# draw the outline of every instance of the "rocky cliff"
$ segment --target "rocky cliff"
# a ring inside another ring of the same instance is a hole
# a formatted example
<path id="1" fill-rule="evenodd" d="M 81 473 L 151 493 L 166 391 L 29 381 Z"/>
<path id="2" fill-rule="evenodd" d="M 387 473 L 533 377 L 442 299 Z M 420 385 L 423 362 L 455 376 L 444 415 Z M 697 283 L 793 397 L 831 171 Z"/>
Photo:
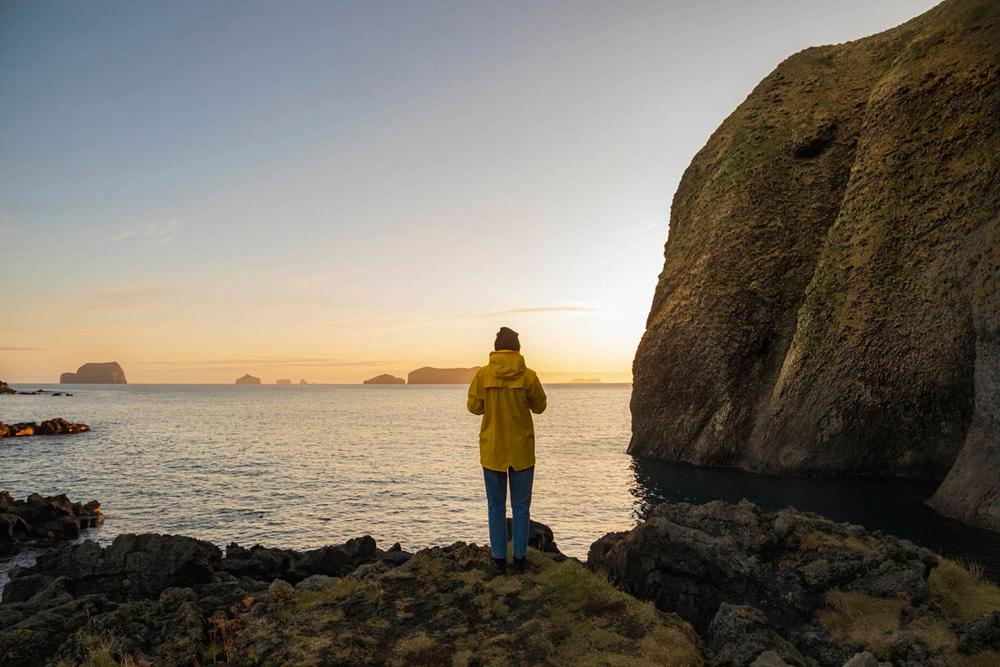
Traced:
<path id="1" fill-rule="evenodd" d="M 423 367 L 410 372 L 407 381 L 408 384 L 470 384 L 480 366 L 469 368 L 443 368 Z"/>
<path id="2" fill-rule="evenodd" d="M 774 472 L 876 474 L 947 479 L 933 505 L 954 516 L 1000 529 L 1000 431 L 997 424 L 1000 395 L 1000 289 L 1000 160 L 1000 0 L 950 0 L 902 26 L 856 42 L 807 49 L 780 64 L 719 127 L 689 166 L 674 197 L 664 265 L 634 366 L 632 454 Z"/>
<path id="3" fill-rule="evenodd" d="M 69 372 L 60 375 L 60 384 L 127 384 L 126 376 L 122 367 L 116 362 L 104 362 L 102 363 L 84 363 L 75 373 Z"/>

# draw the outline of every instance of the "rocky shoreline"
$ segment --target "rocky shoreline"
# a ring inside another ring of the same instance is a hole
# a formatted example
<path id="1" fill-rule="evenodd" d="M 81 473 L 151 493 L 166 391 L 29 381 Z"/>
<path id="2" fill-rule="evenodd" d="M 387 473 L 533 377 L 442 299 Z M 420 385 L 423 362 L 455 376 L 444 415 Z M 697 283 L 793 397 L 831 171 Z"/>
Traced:
<path id="1" fill-rule="evenodd" d="M 25 437 L 39 435 L 61 435 L 76 434 L 91 431 L 90 427 L 86 424 L 70 422 L 60 417 L 40 422 L 28 422 L 6 424 L 0 421 L 0 438 L 15 437 Z"/>
<path id="2" fill-rule="evenodd" d="M 594 543 L 586 563 L 562 556 L 548 527 L 533 522 L 529 572 L 523 576 L 492 574 L 487 548 L 461 543 L 408 553 L 398 543 L 383 551 L 369 535 L 309 551 L 231 544 L 223 551 L 209 542 L 178 535 L 124 534 L 106 548 L 90 541 L 54 547 L 31 568 L 13 568 L 0 603 L 0 653 L 8 665 L 133 664 L 174 665 L 393 664 L 405 665 L 570 664 L 836 666 L 995 664 L 1000 658 L 1000 590 L 962 567 L 902 540 L 792 509 L 768 513 L 751 504 L 660 505 L 631 531 L 609 534 Z"/>
<path id="3" fill-rule="evenodd" d="M 71 392 L 52 391 L 43 389 L 38 389 L 31 391 L 20 391 L 13 389 L 6 381 L 0 381 L 0 395 L 49 395 L 58 397 L 59 396 L 74 396 Z"/>

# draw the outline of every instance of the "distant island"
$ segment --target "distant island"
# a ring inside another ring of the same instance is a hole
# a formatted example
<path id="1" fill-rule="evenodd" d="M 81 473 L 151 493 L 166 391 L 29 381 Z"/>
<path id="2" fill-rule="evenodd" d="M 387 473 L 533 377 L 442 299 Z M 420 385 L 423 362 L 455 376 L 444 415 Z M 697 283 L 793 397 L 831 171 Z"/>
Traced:
<path id="1" fill-rule="evenodd" d="M 291 385 L 292 383 L 290 379 L 277 379 L 275 384 L 282 385 Z"/>
<path id="2" fill-rule="evenodd" d="M 86 363 L 79 367 L 75 373 L 71 372 L 62 373 L 60 377 L 60 384 L 128 384 L 123 368 L 115 361 L 98 363 Z"/>
<path id="3" fill-rule="evenodd" d="M 257 377 L 247 374 L 235 380 L 235 384 L 252 385 L 257 385 L 261 384 L 261 379 Z"/>
<path id="4" fill-rule="evenodd" d="M 571 380 L 571 384 L 600 384 L 602 383 L 601 379 L 597 378 L 575 378 Z"/>
<path id="5" fill-rule="evenodd" d="M 308 382 L 303 378 L 304 379 L 300 379 L 298 384 L 301 385 L 305 385 L 312 384 Z"/>
<path id="6" fill-rule="evenodd" d="M 469 384 L 480 367 L 468 368 L 443 368 L 423 367 L 410 372 L 407 381 L 408 384 Z"/>
<path id="7" fill-rule="evenodd" d="M 406 384 L 406 380 L 389 374 L 382 374 L 363 381 L 363 384 L 386 385 L 401 385 Z"/>

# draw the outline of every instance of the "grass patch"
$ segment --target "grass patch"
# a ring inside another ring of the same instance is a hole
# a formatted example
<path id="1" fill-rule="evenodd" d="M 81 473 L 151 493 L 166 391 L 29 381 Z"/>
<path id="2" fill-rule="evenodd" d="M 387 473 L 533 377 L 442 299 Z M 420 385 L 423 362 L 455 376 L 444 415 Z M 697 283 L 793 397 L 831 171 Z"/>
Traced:
<path id="1" fill-rule="evenodd" d="M 971 569 L 958 562 L 939 557 L 939 565 L 932 570 L 928 581 L 931 600 L 946 617 L 964 620 L 969 620 L 988 612 L 1000 609 L 1000 588 L 983 577 L 982 569 L 978 567 Z"/>
<path id="2" fill-rule="evenodd" d="M 488 550 L 474 545 L 458 545 L 420 551 L 406 564 L 377 579 L 361 580 L 346 577 L 324 591 L 298 591 L 292 601 L 274 612 L 229 623 L 225 638 L 220 635 L 214 655 L 206 655 L 205 665 L 221 659 L 232 665 L 269 663 L 272 659 L 295 665 L 374 664 L 439 667 L 473 665 L 545 664 L 554 665 L 620 665 L 624 667 L 668 666 L 679 667 L 704 665 L 700 641 L 691 627 L 676 616 L 660 614 L 651 605 L 622 593 L 575 561 L 558 562 L 530 549 L 528 574 L 499 576 L 491 572 Z"/>
<path id="3" fill-rule="evenodd" d="M 853 641 L 863 645 L 881 659 L 888 659 L 889 647 L 898 637 L 900 622 L 900 613 L 907 602 L 897 598 L 877 598 L 857 592 L 835 590 L 829 592 L 826 597 L 827 607 L 817 612 L 817 620 L 834 641 Z"/>
<path id="4" fill-rule="evenodd" d="M 801 537 L 800 548 L 804 550 L 818 550 L 823 551 L 833 549 L 845 549 L 862 552 L 871 550 L 872 546 L 870 540 L 864 539 L 851 535 L 838 535 L 818 530 L 812 530 Z"/>

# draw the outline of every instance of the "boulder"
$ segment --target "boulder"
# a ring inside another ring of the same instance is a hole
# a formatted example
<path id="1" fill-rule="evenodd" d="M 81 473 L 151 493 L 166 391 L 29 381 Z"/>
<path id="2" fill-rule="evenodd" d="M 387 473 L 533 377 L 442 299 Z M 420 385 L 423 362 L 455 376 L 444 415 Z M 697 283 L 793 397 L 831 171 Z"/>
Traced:
<path id="1" fill-rule="evenodd" d="M 335 585 L 339 578 L 321 574 L 315 574 L 307 577 L 295 585 L 295 590 L 306 591 L 316 591 L 325 590 Z"/>
<path id="2" fill-rule="evenodd" d="M 369 536 L 352 539 L 341 545 L 331 545 L 302 552 L 289 549 L 267 548 L 258 544 L 248 549 L 233 543 L 227 547 L 225 559 L 221 562 L 219 569 L 238 577 L 245 576 L 268 581 L 282 579 L 294 585 L 313 575 L 340 577 L 352 572 L 361 564 L 373 562 L 384 554 L 377 549 L 375 540 Z M 394 559 L 400 562 L 406 559 Z M 395 560 L 389 556 L 388 561 Z"/>
<path id="3" fill-rule="evenodd" d="M 38 557 L 36 565 L 26 572 L 66 578 L 68 588 L 75 596 L 99 594 L 116 601 L 156 598 L 162 591 L 172 587 L 187 587 L 213 581 L 222 555 L 218 547 L 208 542 L 185 536 L 148 534 L 122 534 L 115 538 L 111 545 L 103 547 L 92 541 L 62 546 Z"/>
<path id="4" fill-rule="evenodd" d="M 60 377 L 60 384 L 127 384 L 124 369 L 116 362 L 109 362 L 95 363 L 91 362 L 83 365 L 74 373 L 63 373 Z"/>
<path id="5" fill-rule="evenodd" d="M 528 546 L 543 552 L 553 554 L 561 554 L 555 542 L 553 531 L 546 525 L 530 519 L 529 525 Z M 511 517 L 506 517 L 506 526 L 507 540 L 509 543 L 512 539 L 512 521 Z"/>
<path id="6" fill-rule="evenodd" d="M 0 395 L 5 394 L 16 394 L 17 392 L 11 388 L 9 384 L 5 381 L 0 380 Z"/>
<path id="7" fill-rule="evenodd" d="M 1000 651 L 1000 610 L 986 613 L 962 625 L 958 630 L 958 650 L 965 654 L 974 654 L 985 650 Z"/>
<path id="8" fill-rule="evenodd" d="M 0 495 L 0 553 L 11 553 L 28 546 L 41 546 L 79 537 L 82 530 L 99 526 L 105 521 L 99 502 L 93 500 L 85 504 L 71 501 L 64 495 L 45 497 L 34 493 L 24 500 L 16 500 L 5 490 Z"/>
<path id="9" fill-rule="evenodd" d="M 742 667 L 763 659 L 762 664 L 787 665 L 798 667 L 804 667 L 808 664 L 806 660 L 792 644 L 780 636 L 770 624 L 766 615 L 754 607 L 733 605 L 723 602 L 710 625 L 708 634 L 711 638 L 710 645 L 715 658 L 715 664 L 736 667 Z"/>

